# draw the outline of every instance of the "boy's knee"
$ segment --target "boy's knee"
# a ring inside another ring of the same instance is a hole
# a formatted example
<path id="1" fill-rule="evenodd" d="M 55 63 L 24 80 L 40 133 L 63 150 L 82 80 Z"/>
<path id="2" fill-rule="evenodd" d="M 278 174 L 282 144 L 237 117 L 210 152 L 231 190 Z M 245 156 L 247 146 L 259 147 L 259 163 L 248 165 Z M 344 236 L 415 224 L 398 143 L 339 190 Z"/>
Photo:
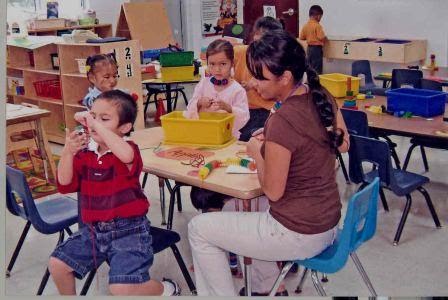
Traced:
<path id="1" fill-rule="evenodd" d="M 49 271 L 51 274 L 64 273 L 68 273 L 73 271 L 66 263 L 59 259 L 55 257 L 50 257 L 50 259 L 48 265 Z"/>

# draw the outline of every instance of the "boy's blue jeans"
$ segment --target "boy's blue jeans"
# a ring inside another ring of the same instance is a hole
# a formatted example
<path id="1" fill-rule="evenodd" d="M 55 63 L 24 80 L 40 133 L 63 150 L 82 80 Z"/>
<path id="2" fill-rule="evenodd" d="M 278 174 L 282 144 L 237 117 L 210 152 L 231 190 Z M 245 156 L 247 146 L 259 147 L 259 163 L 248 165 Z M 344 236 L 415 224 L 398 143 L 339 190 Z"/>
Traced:
<path id="1" fill-rule="evenodd" d="M 110 268 L 109 275 L 109 284 L 134 284 L 146 282 L 150 279 L 149 270 L 153 262 L 152 237 L 150 233 L 150 222 L 145 216 L 130 218 L 119 218 L 106 222 L 98 222 L 81 227 L 79 231 L 75 233 L 55 249 L 51 256 L 58 258 L 74 270 L 75 277 L 81 279 L 94 268 L 98 267 L 105 261 L 109 264 Z"/>

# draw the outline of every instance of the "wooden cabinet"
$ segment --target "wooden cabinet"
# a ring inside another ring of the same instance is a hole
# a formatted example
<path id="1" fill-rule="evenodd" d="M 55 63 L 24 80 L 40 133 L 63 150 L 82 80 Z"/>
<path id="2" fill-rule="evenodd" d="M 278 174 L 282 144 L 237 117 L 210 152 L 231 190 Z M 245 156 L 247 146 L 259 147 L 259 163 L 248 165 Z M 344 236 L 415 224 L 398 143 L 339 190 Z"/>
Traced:
<path id="1" fill-rule="evenodd" d="M 23 79 L 25 95 L 15 95 L 9 92 L 8 97 L 9 102 L 18 103 L 26 102 L 37 105 L 42 108 L 51 111 L 50 117 L 43 119 L 44 128 L 50 141 L 63 144 L 65 140 L 64 127 L 72 129 L 78 125 L 73 118 L 76 112 L 86 110 L 80 102 L 88 92 L 89 84 L 86 74 L 79 73 L 77 58 L 84 59 L 91 55 L 103 53 L 115 53 L 117 59 L 119 76 L 116 88 L 125 90 L 138 96 L 138 114 L 134 129 L 144 129 L 142 92 L 140 66 L 139 42 L 135 40 L 129 41 L 98 44 L 90 44 L 86 43 L 78 44 L 59 43 L 46 45 L 33 50 L 7 45 L 8 57 L 7 76 Z M 54 89 L 43 95 L 38 88 L 38 83 L 51 84 Z M 57 53 L 59 60 L 59 70 L 53 70 L 51 54 Z"/>

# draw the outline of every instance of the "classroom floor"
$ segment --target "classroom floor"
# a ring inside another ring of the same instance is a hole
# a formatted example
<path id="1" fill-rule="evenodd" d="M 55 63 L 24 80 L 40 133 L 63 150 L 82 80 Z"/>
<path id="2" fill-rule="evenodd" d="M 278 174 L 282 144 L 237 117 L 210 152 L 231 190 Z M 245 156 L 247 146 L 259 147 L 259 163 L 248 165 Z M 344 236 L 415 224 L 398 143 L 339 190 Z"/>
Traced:
<path id="1" fill-rule="evenodd" d="M 426 187 L 431 196 L 444 228 L 436 229 L 423 198 L 418 192 L 413 195 L 413 205 L 398 246 L 393 246 L 392 241 L 405 203 L 404 198 L 399 198 L 385 191 L 391 211 L 386 214 L 379 203 L 378 224 L 376 235 L 359 249 L 357 253 L 378 294 L 382 296 L 430 296 L 448 295 L 448 287 L 446 277 L 448 273 L 448 184 L 446 151 L 427 149 L 430 171 L 424 174 L 432 180 Z M 57 242 L 57 235 L 49 236 L 43 235 L 31 229 L 13 269 L 11 277 L 6 279 L 6 295 L 35 295 L 48 261 L 48 257 Z M 329 282 L 323 285 L 329 296 L 368 296 L 368 291 L 351 260 L 339 273 L 329 275 Z M 174 229 L 183 237 L 178 246 L 187 266 L 193 264 L 187 237 L 187 222 L 198 213 L 192 206 L 189 200 L 189 187 L 182 188 L 183 211 L 174 215 Z M 153 278 L 158 279 L 165 277 L 178 281 L 182 289 L 182 295 L 189 295 L 189 291 L 170 249 L 156 255 L 154 264 L 150 271 Z M 6 257 L 8 263 L 25 223 L 22 219 L 6 213 Z M 161 216 L 157 182 L 155 176 L 149 176 L 145 191 L 152 204 L 148 214 L 153 226 L 161 226 Z M 108 266 L 103 264 L 89 291 L 89 295 L 108 295 Z M 337 177 L 344 213 L 347 199 L 356 191 L 356 185 L 346 185 L 341 170 L 338 170 Z M 423 173 L 423 168 L 420 152 L 415 150 L 408 171 Z M 400 159 L 404 160 L 409 144 L 409 139 L 394 136 Z M 297 274 L 292 274 L 286 278 L 286 286 L 291 296 L 297 296 L 294 291 L 299 279 Z M 302 296 L 318 296 L 309 277 L 305 284 Z M 57 291 L 51 277 L 43 295 L 57 295 Z M 243 279 L 234 279 L 237 289 L 243 286 Z M 53 149 L 56 154 L 61 150 L 61 146 L 53 145 Z M 83 283 L 77 281 L 78 294 Z M 348 167 L 348 156 L 343 156 Z M 177 109 L 183 109 L 183 102 Z"/>

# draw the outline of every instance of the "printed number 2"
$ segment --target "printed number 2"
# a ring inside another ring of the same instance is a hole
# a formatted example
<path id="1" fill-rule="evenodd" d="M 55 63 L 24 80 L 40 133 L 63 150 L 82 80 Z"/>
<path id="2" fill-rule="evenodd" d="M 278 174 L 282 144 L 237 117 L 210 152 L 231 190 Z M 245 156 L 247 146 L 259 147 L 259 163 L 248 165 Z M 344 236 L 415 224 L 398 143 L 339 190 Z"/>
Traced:
<path id="1" fill-rule="evenodd" d="M 125 50 L 125 59 L 130 60 L 131 58 L 131 49 L 128 47 L 126 47 Z"/>

